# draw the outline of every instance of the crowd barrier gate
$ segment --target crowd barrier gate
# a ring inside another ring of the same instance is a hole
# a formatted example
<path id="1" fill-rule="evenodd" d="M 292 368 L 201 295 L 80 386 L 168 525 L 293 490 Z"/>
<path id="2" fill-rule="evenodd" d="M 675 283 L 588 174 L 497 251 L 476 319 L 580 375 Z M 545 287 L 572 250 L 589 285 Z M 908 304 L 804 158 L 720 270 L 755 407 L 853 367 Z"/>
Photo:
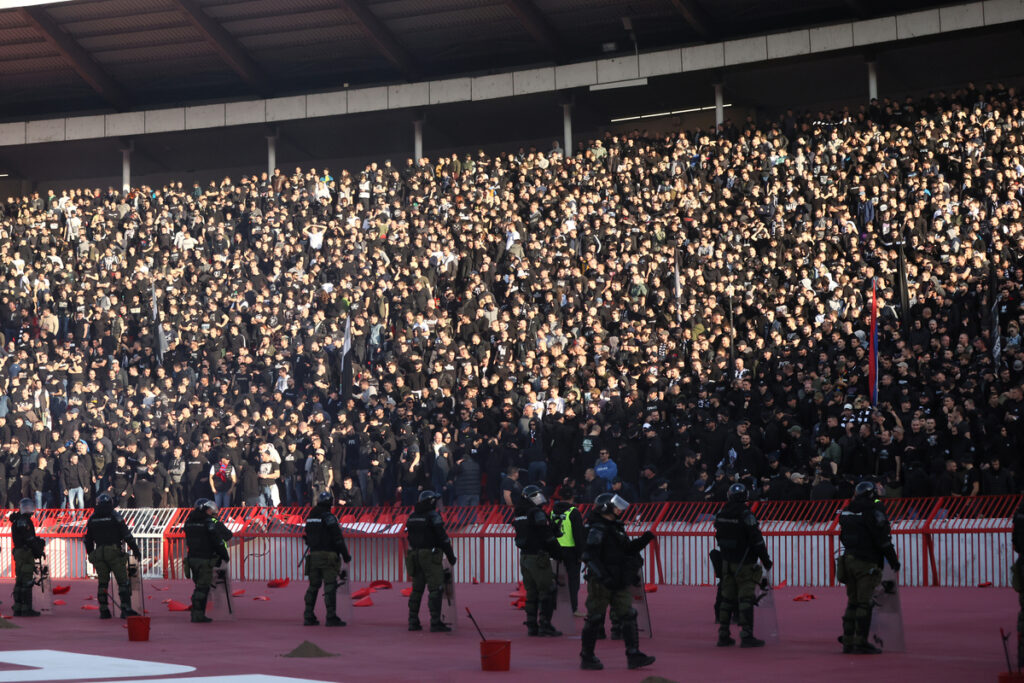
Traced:
<path id="1" fill-rule="evenodd" d="M 1015 556 L 1011 544 L 1012 517 L 1022 498 L 1018 496 L 883 499 L 892 526 L 894 542 L 902 562 L 902 585 L 959 587 L 985 585 L 1010 586 L 1010 566 Z M 838 513 L 848 504 L 845 500 L 821 501 L 759 501 L 752 504 L 775 565 L 771 573 L 774 582 L 797 586 L 835 586 L 835 559 L 840 552 Z M 652 531 L 657 537 L 644 552 L 646 582 L 675 585 L 712 585 L 715 580 L 708 553 L 715 545 L 713 520 L 722 503 L 667 502 L 633 504 L 623 518 L 630 536 Z M 235 535 L 229 545 L 231 575 L 238 580 L 302 579 L 306 507 L 246 507 L 222 509 L 218 516 Z M 505 506 L 450 507 L 441 511 L 458 559 L 454 569 L 456 582 L 513 583 L 520 579 L 518 553 L 513 541 L 512 510 Z M 406 507 L 335 508 L 353 558 L 352 579 L 358 581 L 386 580 L 407 581 L 404 559 L 406 541 L 403 524 L 413 509 Z M 161 508 L 121 511 L 143 550 L 145 577 L 180 579 L 185 548 L 182 525 L 190 510 Z M 81 539 L 91 510 L 37 510 L 37 533 L 46 539 L 52 578 L 88 578 L 92 574 Z M 0 578 L 13 578 L 10 523 L 6 514 L 0 519 Z M 580 505 L 584 517 L 590 506 Z"/>

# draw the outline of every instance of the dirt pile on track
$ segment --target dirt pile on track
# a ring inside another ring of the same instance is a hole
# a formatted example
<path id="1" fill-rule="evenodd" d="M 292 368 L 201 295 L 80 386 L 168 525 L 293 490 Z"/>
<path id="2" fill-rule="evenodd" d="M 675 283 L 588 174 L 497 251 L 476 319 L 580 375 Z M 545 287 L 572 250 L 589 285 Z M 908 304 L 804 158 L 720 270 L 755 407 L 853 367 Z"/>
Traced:
<path id="1" fill-rule="evenodd" d="M 283 657 L 304 658 L 309 658 L 332 657 L 339 655 L 325 651 L 315 644 L 308 641 L 302 641 L 304 642 L 287 654 L 282 655 Z"/>

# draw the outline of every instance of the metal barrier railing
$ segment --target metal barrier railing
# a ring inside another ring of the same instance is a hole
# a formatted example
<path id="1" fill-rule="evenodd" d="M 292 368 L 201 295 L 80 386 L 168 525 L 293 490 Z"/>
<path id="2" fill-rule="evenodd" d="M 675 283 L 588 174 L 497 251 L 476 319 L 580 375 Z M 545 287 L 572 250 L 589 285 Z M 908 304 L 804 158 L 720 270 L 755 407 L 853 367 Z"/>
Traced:
<path id="1" fill-rule="evenodd" d="M 932 586 L 1010 585 L 1009 568 L 1014 558 L 1011 541 L 1012 515 L 1021 502 L 1021 496 L 884 499 L 902 565 L 903 585 Z M 774 561 L 773 578 L 794 586 L 835 586 L 835 559 L 840 551 L 838 517 L 847 500 L 820 501 L 761 501 L 752 504 Z M 628 508 L 624 520 L 629 535 L 652 531 L 657 538 L 645 551 L 645 581 L 683 585 L 708 585 L 715 581 L 708 553 L 715 546 L 714 518 L 722 503 L 638 503 Z M 303 525 L 309 508 L 275 508 L 246 507 L 222 509 L 218 516 L 236 536 L 229 545 L 231 573 L 240 580 L 302 579 Z M 502 505 L 466 508 L 454 507 L 442 511 L 457 556 L 455 580 L 510 583 L 520 579 L 511 508 Z M 353 558 L 352 576 L 355 581 L 383 580 L 404 581 L 405 523 L 411 507 L 368 508 L 336 508 Z M 189 509 L 131 509 L 122 512 L 144 551 L 147 577 L 181 578 L 185 547 L 182 526 Z M 81 539 L 90 510 L 38 510 L 36 531 L 47 540 L 47 555 L 54 578 L 85 578 L 91 571 Z M 9 520 L 0 517 L 0 577 L 12 577 Z M 585 517 L 590 506 L 579 505 Z"/>

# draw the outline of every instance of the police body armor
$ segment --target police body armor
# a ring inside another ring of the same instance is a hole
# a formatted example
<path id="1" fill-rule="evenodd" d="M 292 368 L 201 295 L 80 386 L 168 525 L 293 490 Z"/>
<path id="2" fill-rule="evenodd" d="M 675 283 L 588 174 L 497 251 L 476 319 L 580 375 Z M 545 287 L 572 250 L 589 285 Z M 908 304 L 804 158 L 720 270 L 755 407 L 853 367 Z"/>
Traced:
<path id="1" fill-rule="evenodd" d="M 90 518 L 87 524 L 87 532 L 91 541 L 97 546 L 118 545 L 130 535 L 125 521 L 116 510 L 97 510 Z"/>
<path id="2" fill-rule="evenodd" d="M 42 557 L 45 544 L 44 540 L 36 536 L 31 514 L 16 512 L 11 514 L 9 518 L 12 523 L 12 545 L 14 549 L 18 549 L 25 548 L 30 550 L 36 558 Z"/>
<path id="3" fill-rule="evenodd" d="M 889 523 L 885 514 L 880 506 L 871 501 L 854 499 L 840 515 L 840 540 L 847 553 L 858 559 L 881 566 L 884 558 L 891 554 L 890 563 L 894 563 L 895 555 L 889 535 Z"/>
<path id="4" fill-rule="evenodd" d="M 536 554 L 546 549 L 547 543 L 544 532 L 547 525 L 547 518 L 541 509 L 534 506 L 526 508 L 519 508 L 513 522 L 513 526 L 515 530 L 515 544 L 523 553 L 529 555 Z"/>
<path id="5" fill-rule="evenodd" d="M 323 510 L 315 507 L 306 519 L 305 540 L 310 552 L 324 551 L 341 553 L 347 556 L 347 552 L 342 552 L 344 544 L 338 520 L 329 510 Z"/>
<path id="6" fill-rule="evenodd" d="M 631 542 L 621 521 L 609 521 L 595 511 L 588 518 L 588 534 L 587 547 L 583 558 L 590 572 L 596 574 L 595 579 L 608 583 L 610 588 L 621 589 L 638 583 L 643 562 L 639 553 L 629 551 Z"/>
<path id="7" fill-rule="evenodd" d="M 765 544 L 757 525 L 757 520 L 745 503 L 730 502 L 725 505 L 715 518 L 716 539 L 721 552 L 722 561 L 738 564 L 751 564 L 757 561 Z"/>
<path id="8" fill-rule="evenodd" d="M 1021 505 L 1013 515 L 1013 521 L 1012 542 L 1014 551 L 1020 555 L 1024 550 L 1024 503 Z"/>
<path id="9" fill-rule="evenodd" d="M 444 529 L 444 524 L 441 516 L 434 508 L 426 511 L 418 511 L 411 514 L 407 520 L 407 530 L 409 546 L 413 550 L 442 548 L 449 544 Z"/>
<path id="10" fill-rule="evenodd" d="M 198 509 L 192 511 L 186 521 L 183 528 L 188 549 L 188 557 L 203 559 L 211 559 L 218 556 L 227 561 L 229 557 L 224 542 L 231 539 L 231 533 L 214 518 L 208 516 L 204 510 Z"/>

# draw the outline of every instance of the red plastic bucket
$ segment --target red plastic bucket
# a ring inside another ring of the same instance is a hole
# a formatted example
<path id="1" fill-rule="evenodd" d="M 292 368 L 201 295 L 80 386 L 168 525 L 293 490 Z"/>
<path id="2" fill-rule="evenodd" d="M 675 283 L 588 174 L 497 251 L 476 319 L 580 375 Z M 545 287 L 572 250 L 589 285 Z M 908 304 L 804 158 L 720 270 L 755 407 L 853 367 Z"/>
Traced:
<path id="1" fill-rule="evenodd" d="M 150 632 L 150 617 L 140 616 L 131 616 L 127 618 L 127 625 L 129 641 L 148 641 Z"/>
<path id="2" fill-rule="evenodd" d="M 510 665 L 511 641 L 505 640 L 485 640 L 480 642 L 481 664 L 483 671 L 509 671 Z"/>

